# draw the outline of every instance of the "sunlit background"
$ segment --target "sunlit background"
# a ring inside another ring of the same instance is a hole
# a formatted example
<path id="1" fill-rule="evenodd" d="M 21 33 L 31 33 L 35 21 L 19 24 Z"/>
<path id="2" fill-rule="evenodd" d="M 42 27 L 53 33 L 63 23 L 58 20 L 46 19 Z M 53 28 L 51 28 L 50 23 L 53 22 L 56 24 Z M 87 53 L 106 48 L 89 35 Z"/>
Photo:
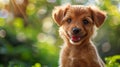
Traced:
<path id="1" fill-rule="evenodd" d="M 0 67 L 58 67 L 58 63 L 60 46 L 62 45 L 63 41 L 60 37 L 58 33 L 58 27 L 54 22 L 51 16 L 52 11 L 54 7 L 55 6 L 64 5 L 68 3 L 82 5 L 94 5 L 107 12 L 107 18 L 104 24 L 98 31 L 96 38 L 93 40 L 97 47 L 100 55 L 106 64 L 106 67 L 120 67 L 120 0 L 0 0 Z"/>

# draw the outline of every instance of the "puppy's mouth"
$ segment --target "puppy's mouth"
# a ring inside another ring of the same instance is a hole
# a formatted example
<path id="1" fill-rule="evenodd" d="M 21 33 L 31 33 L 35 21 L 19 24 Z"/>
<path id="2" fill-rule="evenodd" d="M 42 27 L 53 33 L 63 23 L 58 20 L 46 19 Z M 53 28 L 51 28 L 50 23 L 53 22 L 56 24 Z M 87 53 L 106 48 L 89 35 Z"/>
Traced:
<path id="1" fill-rule="evenodd" d="M 71 41 L 75 42 L 79 42 L 81 39 L 81 37 L 79 36 L 72 35 L 70 38 Z"/>
<path id="2" fill-rule="evenodd" d="M 87 34 L 83 35 L 82 34 L 76 35 L 69 35 L 68 33 L 69 39 L 71 44 L 78 45 L 79 45 L 86 35 Z"/>

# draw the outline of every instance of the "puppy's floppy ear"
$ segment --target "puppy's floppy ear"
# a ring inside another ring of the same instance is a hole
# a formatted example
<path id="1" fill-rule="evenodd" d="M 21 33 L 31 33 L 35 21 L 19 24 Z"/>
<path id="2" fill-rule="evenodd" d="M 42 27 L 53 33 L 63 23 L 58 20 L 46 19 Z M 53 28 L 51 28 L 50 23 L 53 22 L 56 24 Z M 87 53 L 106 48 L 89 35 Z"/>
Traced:
<path id="1" fill-rule="evenodd" d="M 105 20 L 106 16 L 106 12 L 100 10 L 96 7 L 92 6 L 90 6 L 90 8 L 92 12 L 92 18 L 96 26 L 96 27 L 100 27 L 103 23 Z"/>
<path id="2" fill-rule="evenodd" d="M 63 25 L 62 24 L 62 21 L 66 13 L 70 6 L 70 4 L 66 5 L 68 6 L 59 6 L 55 7 L 52 13 L 52 16 L 54 20 L 57 24 L 59 26 Z"/>

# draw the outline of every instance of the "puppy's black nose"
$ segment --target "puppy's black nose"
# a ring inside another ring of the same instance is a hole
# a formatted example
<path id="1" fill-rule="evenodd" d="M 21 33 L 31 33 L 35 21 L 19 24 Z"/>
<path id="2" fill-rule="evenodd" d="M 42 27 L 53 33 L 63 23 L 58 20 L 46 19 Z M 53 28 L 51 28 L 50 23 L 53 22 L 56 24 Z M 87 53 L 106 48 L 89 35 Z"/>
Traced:
<path id="1" fill-rule="evenodd" d="M 73 34 L 77 34 L 81 31 L 80 30 L 79 28 L 73 28 L 72 32 L 73 30 Z"/>

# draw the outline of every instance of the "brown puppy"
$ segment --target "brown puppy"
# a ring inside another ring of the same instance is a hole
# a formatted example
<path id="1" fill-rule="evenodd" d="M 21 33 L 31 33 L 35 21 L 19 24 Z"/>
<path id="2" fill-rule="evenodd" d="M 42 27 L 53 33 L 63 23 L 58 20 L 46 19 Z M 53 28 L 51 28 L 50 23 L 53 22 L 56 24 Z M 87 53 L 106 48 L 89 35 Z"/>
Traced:
<path id="1" fill-rule="evenodd" d="M 53 18 L 60 27 L 59 31 L 60 35 L 63 39 L 65 43 L 62 48 L 60 55 L 60 66 L 58 67 L 105 67 L 103 62 L 99 56 L 97 51 L 96 48 L 91 41 L 91 38 L 94 33 L 95 29 L 95 27 L 100 27 L 103 23 L 106 17 L 106 13 L 94 7 L 90 6 L 74 5 L 68 5 L 64 6 L 60 6 L 56 7 L 55 8 L 53 11 L 53 15 L 52 13 Z"/>

